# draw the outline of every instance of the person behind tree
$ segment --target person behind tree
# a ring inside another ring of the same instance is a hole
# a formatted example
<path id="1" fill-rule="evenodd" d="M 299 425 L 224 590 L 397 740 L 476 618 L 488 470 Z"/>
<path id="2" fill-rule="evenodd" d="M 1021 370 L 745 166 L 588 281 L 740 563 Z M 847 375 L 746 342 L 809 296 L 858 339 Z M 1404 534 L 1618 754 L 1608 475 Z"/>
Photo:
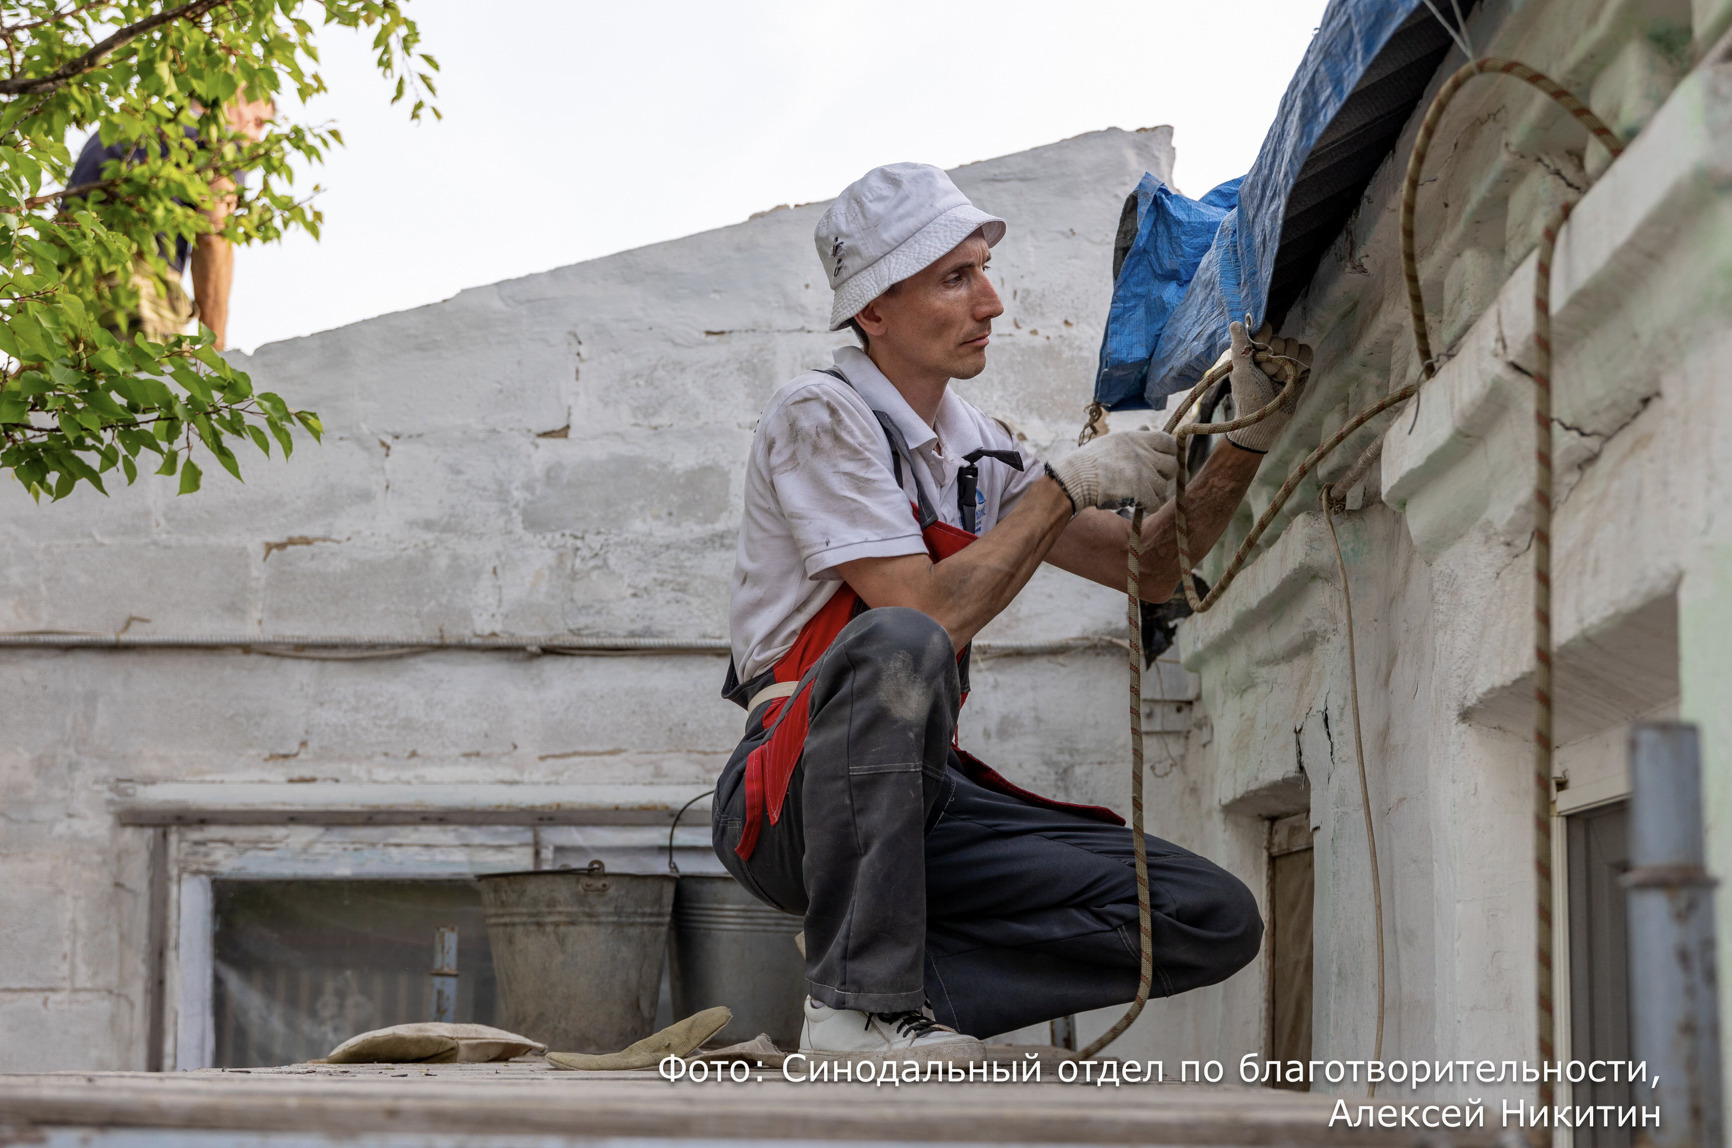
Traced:
<path id="1" fill-rule="evenodd" d="M 209 181 L 210 203 L 203 213 L 210 228 L 190 238 L 184 235 L 160 237 L 160 253 L 168 273 L 160 275 L 141 251 L 121 292 L 119 275 L 106 276 L 105 285 L 112 304 L 104 318 L 105 325 L 126 338 L 136 331 L 159 343 L 174 335 L 189 333 L 195 320 L 211 330 L 217 350 L 225 348 L 234 258 L 232 246 L 221 231 L 235 204 L 236 178 L 244 179 L 244 173 L 223 171 Z M 105 144 L 99 132 L 86 140 L 68 182 L 68 195 L 118 197 L 125 171 L 151 154 L 146 143 L 117 139 Z M 264 126 L 274 115 L 274 102 L 268 99 L 250 99 L 244 90 L 224 106 L 224 122 L 234 134 L 255 144 L 262 138 Z M 193 293 L 189 299 L 181 279 L 190 263 Z M 196 129 L 186 126 L 184 135 L 196 145 L 200 141 Z"/>

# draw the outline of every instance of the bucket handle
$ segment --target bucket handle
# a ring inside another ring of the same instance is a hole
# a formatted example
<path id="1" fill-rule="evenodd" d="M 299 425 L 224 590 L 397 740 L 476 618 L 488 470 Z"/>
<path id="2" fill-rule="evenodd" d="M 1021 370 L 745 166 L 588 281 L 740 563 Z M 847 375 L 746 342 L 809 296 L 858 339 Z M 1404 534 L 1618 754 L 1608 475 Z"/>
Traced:
<path id="1" fill-rule="evenodd" d="M 713 788 L 694 797 L 686 802 L 676 814 L 670 827 L 667 849 L 668 871 L 677 877 L 680 872 L 674 860 L 673 852 L 675 831 L 683 814 L 696 802 L 715 793 L 717 789 Z"/>

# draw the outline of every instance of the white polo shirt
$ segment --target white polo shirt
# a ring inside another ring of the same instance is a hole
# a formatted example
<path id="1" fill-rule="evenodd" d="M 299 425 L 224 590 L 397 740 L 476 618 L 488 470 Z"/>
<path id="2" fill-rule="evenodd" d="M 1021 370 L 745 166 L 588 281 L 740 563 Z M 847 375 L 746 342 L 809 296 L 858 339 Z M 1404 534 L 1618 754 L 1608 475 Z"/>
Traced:
<path id="1" fill-rule="evenodd" d="M 745 682 L 769 669 L 792 646 L 802 628 L 842 586 L 836 565 L 857 559 L 927 553 L 911 505 L 916 496 L 916 471 L 941 521 L 961 527 L 956 487 L 964 456 L 978 449 L 1018 451 L 1023 471 L 991 457 L 978 460 L 976 531 L 983 534 L 1004 517 L 1042 472 L 1041 462 L 998 423 L 948 389 L 930 428 L 861 349 L 845 346 L 833 354 L 848 383 L 820 371 L 805 372 L 777 391 L 756 428 L 748 468 L 730 611 L 730 641 L 740 681 Z M 891 446 L 873 410 L 887 413 L 902 433 L 912 456 L 899 489 L 891 464 Z"/>

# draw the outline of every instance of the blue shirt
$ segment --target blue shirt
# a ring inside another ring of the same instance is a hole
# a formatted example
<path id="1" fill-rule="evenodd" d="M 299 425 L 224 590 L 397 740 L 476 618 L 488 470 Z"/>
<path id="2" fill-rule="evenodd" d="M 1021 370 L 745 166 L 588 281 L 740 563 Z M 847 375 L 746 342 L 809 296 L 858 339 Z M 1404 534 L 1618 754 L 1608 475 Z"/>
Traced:
<path id="1" fill-rule="evenodd" d="M 144 148 L 121 142 L 104 145 L 98 133 L 92 135 L 85 143 L 73 168 L 67 187 L 73 187 L 102 180 L 104 166 L 111 161 L 139 162 L 146 158 Z M 164 252 L 170 267 L 177 275 L 184 270 L 188 261 L 190 246 L 186 237 L 176 237 L 173 253 Z M 195 141 L 199 138 L 195 129 L 185 128 L 187 137 Z"/>

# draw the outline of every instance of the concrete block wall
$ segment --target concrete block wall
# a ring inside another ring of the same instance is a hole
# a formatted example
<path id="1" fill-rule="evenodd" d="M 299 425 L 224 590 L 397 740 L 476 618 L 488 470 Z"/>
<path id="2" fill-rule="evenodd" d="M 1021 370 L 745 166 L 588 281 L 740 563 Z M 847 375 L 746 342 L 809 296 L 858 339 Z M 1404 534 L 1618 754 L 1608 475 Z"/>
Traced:
<path id="1" fill-rule="evenodd" d="M 773 210 L 736 226 L 462 293 L 449 301 L 237 355 L 256 383 L 323 417 L 325 444 L 303 441 L 291 462 L 243 457 L 245 486 L 215 470 L 198 496 L 177 499 L 166 481 L 36 507 L 18 488 L 0 488 L 0 630 L 142 635 L 355 636 L 400 643 L 476 635 L 722 639 L 744 461 L 758 412 L 776 387 L 847 339 L 824 331 L 829 296 L 809 239 L 822 203 Z M 406 788 L 450 804 L 497 801 L 502 784 L 578 802 L 601 792 L 669 808 L 707 789 L 738 735 L 739 713 L 718 697 L 725 659 L 689 653 L 607 658 L 448 651 L 356 660 L 312 660 L 230 651 L 0 650 L 0 872 L 0 1070 L 144 1067 L 149 1026 L 149 829 L 118 824 L 117 808 L 162 792 L 284 802 Z M 1110 288 L 1111 247 L 1123 198 L 1145 171 L 1171 174 L 1170 131 L 1103 131 L 956 170 L 958 185 L 1011 224 L 992 266 L 1007 307 L 986 373 L 961 390 L 1045 453 L 1069 449 L 1088 396 Z M 1089 800 L 1127 801 L 1124 662 L 1117 651 L 1083 650 L 1060 657 L 983 657 L 961 738 L 1033 788 Z M 169 829 L 170 912 L 197 899 L 173 882 L 243 863 L 277 874 L 331 855 L 341 831 Z M 1046 571 L 985 638 L 1024 643 L 1120 633 L 1120 595 Z M 459 871 L 527 862 L 528 830 L 485 832 L 521 845 L 418 844 L 432 830 L 366 830 L 352 865 L 456 865 Z M 176 1030 L 197 1000 L 176 973 L 199 965 L 169 921 L 166 1064 L 199 1041 Z M 1188 681 L 1169 669 L 1176 706 L 1162 718 L 1182 731 Z"/>

